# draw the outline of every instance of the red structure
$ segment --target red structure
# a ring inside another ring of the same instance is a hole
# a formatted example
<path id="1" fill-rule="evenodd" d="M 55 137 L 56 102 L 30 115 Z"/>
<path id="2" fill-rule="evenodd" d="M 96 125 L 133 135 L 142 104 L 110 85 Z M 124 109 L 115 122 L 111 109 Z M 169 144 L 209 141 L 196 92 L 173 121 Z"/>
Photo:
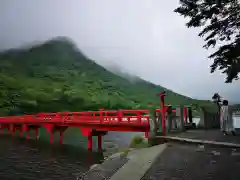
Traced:
<path id="1" fill-rule="evenodd" d="M 163 93 L 156 94 L 160 97 L 160 105 L 161 109 L 156 109 L 155 113 L 156 112 L 157 112 L 161 113 L 162 119 L 161 117 L 162 121 L 162 133 L 164 137 L 166 134 L 166 113 L 169 107 L 165 105 L 165 92 L 161 92 Z M 192 124 L 192 117 L 189 117 L 188 110 L 188 108 L 187 107 L 183 107 L 183 116 L 185 124 L 189 123 L 188 122 L 188 117 L 189 119 L 189 120 Z M 172 112 L 176 113 L 176 110 L 174 109 L 173 108 Z"/>
<path id="2" fill-rule="evenodd" d="M 187 107 L 183 107 L 183 114 L 185 123 L 187 123 L 187 114 L 188 116 L 187 111 Z"/>
<path id="3" fill-rule="evenodd" d="M 163 93 L 156 94 L 160 97 L 160 105 L 161 109 L 158 109 L 155 111 L 161 113 L 162 119 L 162 131 L 163 135 L 166 135 L 166 119 L 165 115 L 167 111 L 168 107 L 169 106 L 165 106 L 165 98 L 164 100 L 165 96 L 165 92 L 161 92 Z"/>
<path id="4" fill-rule="evenodd" d="M 15 132 L 18 131 L 20 132 L 20 136 L 22 136 L 24 131 L 26 134 L 26 139 L 29 139 L 29 132 L 33 130 L 35 131 L 36 138 L 38 138 L 38 132 L 41 127 L 45 128 L 50 135 L 50 143 L 53 144 L 54 136 L 55 133 L 58 132 L 60 136 L 60 143 L 63 144 L 63 135 L 65 130 L 69 127 L 78 127 L 84 136 L 88 136 L 88 149 L 92 150 L 93 145 L 92 136 L 98 136 L 98 149 L 101 150 L 102 148 L 102 136 L 106 134 L 109 131 L 136 132 L 145 132 L 145 136 L 148 137 L 150 130 L 150 124 L 149 120 L 150 118 L 148 110 L 129 110 L 107 111 L 101 109 L 100 111 L 82 112 L 70 112 L 48 113 L 41 113 L 34 115 L 13 116 L 5 117 L 0 117 L 0 129 L 2 130 L 6 129 L 14 136 Z"/>
<path id="5" fill-rule="evenodd" d="M 100 111 L 78 112 L 69 112 L 47 113 L 41 113 L 34 115 L 13 116 L 5 117 L 0 117 L 0 130 L 7 130 L 9 135 L 11 132 L 14 137 L 15 132 L 19 131 L 21 137 L 24 131 L 26 135 L 26 139 L 30 138 L 29 131 L 35 131 L 35 135 L 38 140 L 39 133 L 39 128 L 45 128 L 50 135 L 50 143 L 53 144 L 54 139 L 54 135 L 57 131 L 60 136 L 60 143 L 63 144 L 63 136 L 66 129 L 70 127 L 78 127 L 84 136 L 88 137 L 88 149 L 92 150 L 93 146 L 93 142 L 92 137 L 97 135 L 98 141 L 98 149 L 102 151 L 102 136 L 106 134 L 109 131 L 136 132 L 145 132 L 146 139 L 149 137 L 150 127 L 150 119 L 149 110 L 117 110 L 108 111 L 101 109 Z M 161 109 L 156 109 L 155 112 L 160 112 L 162 117 L 162 129 L 163 135 L 166 135 L 166 118 L 165 116 L 169 106 L 165 106 L 164 96 L 165 98 L 165 92 L 158 94 L 160 98 L 160 103 Z M 184 111 L 184 115 L 185 123 L 187 120 L 187 109 L 185 106 Z M 171 111 L 176 112 L 176 109 Z"/>

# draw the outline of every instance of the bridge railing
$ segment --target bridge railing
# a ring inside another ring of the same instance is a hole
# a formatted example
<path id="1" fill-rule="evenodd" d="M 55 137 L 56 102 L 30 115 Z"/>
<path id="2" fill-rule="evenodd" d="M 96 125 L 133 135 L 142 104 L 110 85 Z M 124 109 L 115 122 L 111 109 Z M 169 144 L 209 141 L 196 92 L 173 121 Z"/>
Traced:
<path id="1" fill-rule="evenodd" d="M 4 117 L 0 117 L 0 123 L 55 123 L 85 123 L 83 122 L 90 123 L 98 123 L 107 124 L 111 123 L 126 124 L 149 124 L 150 117 L 149 115 L 149 111 L 147 110 L 109 110 L 110 111 L 105 110 L 102 110 L 98 111 L 76 112 L 69 112 L 47 113 L 41 113 L 33 115 L 14 116 Z"/>

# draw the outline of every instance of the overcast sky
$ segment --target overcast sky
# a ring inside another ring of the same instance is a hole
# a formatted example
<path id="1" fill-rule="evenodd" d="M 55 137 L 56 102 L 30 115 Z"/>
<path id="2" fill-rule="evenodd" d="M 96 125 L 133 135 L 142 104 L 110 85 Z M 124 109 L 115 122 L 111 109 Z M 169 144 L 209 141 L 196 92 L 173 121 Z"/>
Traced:
<path id="1" fill-rule="evenodd" d="M 218 92 L 233 102 L 240 101 L 240 81 L 236 81 L 231 84 L 224 84 L 224 76 L 219 72 L 210 75 L 209 65 L 212 63 L 207 58 L 210 52 L 202 48 L 203 43 L 202 39 L 197 36 L 199 29 L 189 29 L 184 26 L 185 20 L 181 17 L 172 11 L 178 6 L 178 0 L 170 0 L 166 1 L 154 0 L 0 0 L 0 48 L 5 49 L 20 46 L 33 41 L 44 40 L 58 36 L 66 36 L 72 39 L 85 54 L 102 64 L 106 64 L 113 63 L 120 66 L 130 73 L 135 74 L 145 79 L 165 87 L 182 94 L 197 98 L 210 99 L 214 92 Z"/>

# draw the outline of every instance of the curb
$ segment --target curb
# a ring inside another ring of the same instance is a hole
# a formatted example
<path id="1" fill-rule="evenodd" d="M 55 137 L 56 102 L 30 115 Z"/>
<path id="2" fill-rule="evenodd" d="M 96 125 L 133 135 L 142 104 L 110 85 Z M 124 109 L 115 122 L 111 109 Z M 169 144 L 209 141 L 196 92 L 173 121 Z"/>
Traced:
<path id="1" fill-rule="evenodd" d="M 135 180 L 140 180 L 151 167 L 152 165 L 162 153 L 166 148 L 168 146 L 165 144 L 160 144 L 162 145 L 155 146 L 148 148 L 138 149 L 135 151 L 130 152 L 127 158 L 129 159 L 127 163 L 116 172 L 110 179 L 111 180 L 128 180 L 126 179 Z"/>
<path id="2" fill-rule="evenodd" d="M 202 140 L 186 138 L 175 137 L 167 136 L 158 136 L 155 138 L 159 139 L 169 142 L 169 141 L 183 143 L 201 144 L 216 146 L 221 147 L 236 148 L 240 148 L 240 144 L 226 142 L 212 141 L 206 140 Z"/>

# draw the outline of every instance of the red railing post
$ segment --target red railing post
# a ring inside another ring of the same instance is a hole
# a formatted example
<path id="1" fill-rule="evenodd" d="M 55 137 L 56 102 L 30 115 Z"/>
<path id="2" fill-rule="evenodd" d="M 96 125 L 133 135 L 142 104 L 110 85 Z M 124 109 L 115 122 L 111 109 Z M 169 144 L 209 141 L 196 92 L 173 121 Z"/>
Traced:
<path id="1" fill-rule="evenodd" d="M 147 123 L 150 127 L 150 124 L 149 115 L 147 118 Z M 156 113 L 156 112 L 155 111 L 155 113 Z"/>
<path id="2" fill-rule="evenodd" d="M 61 119 L 60 115 L 58 114 L 60 113 L 56 113 L 54 119 L 60 121 Z M 64 123 L 64 122 L 65 121 L 61 122 Z"/>
<path id="3" fill-rule="evenodd" d="M 122 110 L 119 110 L 118 113 L 118 122 L 121 122 L 123 117 L 123 115 Z"/>
<path id="4" fill-rule="evenodd" d="M 103 120 L 104 116 L 103 118 L 103 113 L 104 109 L 102 107 L 99 112 L 100 123 L 102 123 L 104 119 Z"/>
<path id="5" fill-rule="evenodd" d="M 74 112 L 72 116 L 72 117 L 73 122 L 74 120 L 78 120 L 78 115 Z"/>
<path id="6" fill-rule="evenodd" d="M 88 137 L 88 150 L 91 151 L 92 151 L 93 142 L 92 138 L 92 134 L 89 134 Z"/>
<path id="7" fill-rule="evenodd" d="M 137 121 L 140 125 L 141 123 L 141 112 L 137 112 Z"/>

